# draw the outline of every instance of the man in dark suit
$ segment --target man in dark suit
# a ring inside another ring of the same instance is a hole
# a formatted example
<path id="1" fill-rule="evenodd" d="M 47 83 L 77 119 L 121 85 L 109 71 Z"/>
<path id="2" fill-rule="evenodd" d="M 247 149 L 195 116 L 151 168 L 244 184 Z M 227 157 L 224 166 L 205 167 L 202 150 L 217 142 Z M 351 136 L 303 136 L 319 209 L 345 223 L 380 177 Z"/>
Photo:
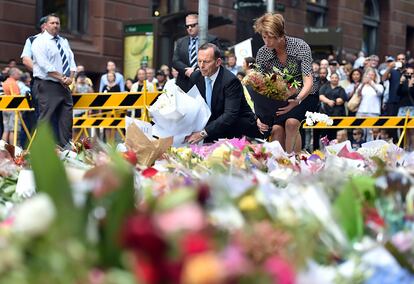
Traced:
<path id="1" fill-rule="evenodd" d="M 240 137 L 244 135 L 251 137 L 259 137 L 260 135 L 256 122 L 255 116 L 248 105 L 244 96 L 242 86 L 237 77 L 221 65 L 220 49 L 216 45 L 209 43 L 205 43 L 199 48 L 198 55 L 198 63 L 199 69 L 192 74 L 191 80 L 197 87 L 211 110 L 211 116 L 204 130 L 192 133 L 186 140 L 190 143 L 196 143 L 204 139 L 205 142 L 212 142 L 221 138 L 229 138 Z"/>
<path id="2" fill-rule="evenodd" d="M 190 89 L 191 85 L 189 78 L 194 71 L 197 67 L 197 51 L 200 43 L 198 34 L 199 34 L 198 18 L 198 14 L 190 14 L 186 16 L 185 25 L 188 36 L 183 37 L 177 40 L 176 45 L 173 56 L 173 60 L 172 65 L 179 73 L 177 78 L 176 83 L 180 88 L 186 92 Z M 207 41 L 215 44 L 219 47 L 219 43 L 217 38 L 211 35 L 208 35 Z"/>

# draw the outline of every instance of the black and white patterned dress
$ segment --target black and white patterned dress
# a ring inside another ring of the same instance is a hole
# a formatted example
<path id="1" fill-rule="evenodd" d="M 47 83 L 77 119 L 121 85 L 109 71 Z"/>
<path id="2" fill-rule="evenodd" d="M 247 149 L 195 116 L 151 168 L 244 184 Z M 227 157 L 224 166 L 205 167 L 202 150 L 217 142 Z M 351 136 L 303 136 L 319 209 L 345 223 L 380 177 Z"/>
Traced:
<path id="1" fill-rule="evenodd" d="M 278 124 L 283 125 L 288 118 L 294 118 L 300 121 L 304 119 L 306 111 L 316 111 L 319 99 L 317 92 L 319 85 L 317 77 L 313 76 L 312 73 L 312 59 L 311 50 L 308 44 L 302 39 L 286 36 L 286 49 L 287 57 L 286 64 L 282 64 L 277 57 L 277 52 L 275 49 L 271 49 L 264 46 L 260 48 L 256 56 L 256 62 L 260 70 L 261 71 L 267 73 L 273 73 L 273 66 L 281 70 L 287 68 L 290 74 L 295 76 L 296 80 L 300 82 L 303 87 L 303 80 L 301 75 L 305 76 L 312 75 L 313 81 L 313 85 L 309 95 L 307 97 L 301 104 L 295 107 L 287 113 L 281 116 L 275 117 L 274 124 Z M 296 92 L 299 93 L 300 89 Z"/>

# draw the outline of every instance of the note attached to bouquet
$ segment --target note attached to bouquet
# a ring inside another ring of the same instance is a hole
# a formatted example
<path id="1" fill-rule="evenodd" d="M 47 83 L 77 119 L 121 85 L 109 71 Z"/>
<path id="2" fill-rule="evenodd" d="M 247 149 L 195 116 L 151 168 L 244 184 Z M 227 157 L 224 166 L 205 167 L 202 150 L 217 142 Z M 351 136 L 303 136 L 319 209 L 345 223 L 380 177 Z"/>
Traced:
<path id="1" fill-rule="evenodd" d="M 125 129 L 129 129 L 128 128 L 131 124 L 135 124 L 148 138 L 152 140 L 153 139 L 152 134 L 152 127 L 151 123 L 144 121 L 136 119 L 126 116 L 125 119 Z"/>

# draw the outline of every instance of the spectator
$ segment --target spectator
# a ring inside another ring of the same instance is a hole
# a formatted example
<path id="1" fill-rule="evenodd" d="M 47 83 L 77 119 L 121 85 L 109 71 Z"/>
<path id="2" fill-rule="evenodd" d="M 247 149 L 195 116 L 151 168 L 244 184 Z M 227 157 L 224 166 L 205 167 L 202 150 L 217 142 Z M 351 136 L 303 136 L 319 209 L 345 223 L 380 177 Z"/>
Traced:
<path id="1" fill-rule="evenodd" d="M 176 84 L 176 79 L 178 75 L 178 71 L 174 68 L 172 68 L 172 73 L 171 71 L 172 79 L 168 80 L 164 86 L 164 90 L 168 91 L 169 90 L 173 88 L 175 88 Z"/>
<path id="2" fill-rule="evenodd" d="M 344 142 L 348 140 L 348 134 L 346 130 L 344 129 L 340 129 L 342 130 L 338 130 L 336 134 L 336 141 L 338 144 Z"/>
<path id="3" fill-rule="evenodd" d="M 400 79 L 400 84 L 397 91 L 397 95 L 400 97 L 398 113 L 398 116 L 405 116 L 408 111 L 410 116 L 414 116 L 414 66 L 408 66 L 404 72 Z"/>
<path id="4" fill-rule="evenodd" d="M 403 71 L 405 67 L 406 58 L 404 54 L 398 54 L 396 62 L 390 62 L 387 68 L 382 76 L 382 81 L 389 80 L 389 90 L 388 97 L 384 104 L 384 114 L 388 116 L 396 116 L 398 113 L 399 102 L 400 98 L 397 94 L 398 89 Z"/>
<path id="5" fill-rule="evenodd" d="M 320 68 L 325 68 L 327 71 L 329 67 L 329 61 L 325 59 L 322 59 L 320 62 Z"/>
<path id="6" fill-rule="evenodd" d="M 353 67 L 353 69 L 356 69 L 361 68 L 361 70 L 364 66 L 365 57 L 365 53 L 362 51 L 361 50 L 358 54 L 358 58 L 355 61 Z"/>
<path id="7" fill-rule="evenodd" d="M 108 85 L 107 77 L 108 78 L 107 74 L 110 72 L 115 74 L 115 82 L 120 88 L 120 92 L 124 92 L 125 91 L 125 87 L 124 78 L 122 74 L 118 72 L 116 72 L 116 64 L 112 61 L 108 61 L 107 64 L 107 73 L 102 75 L 100 81 L 100 83 L 99 92 L 103 93 L 105 85 Z"/>
<path id="8" fill-rule="evenodd" d="M 76 74 L 84 73 L 83 74 L 83 75 L 85 78 L 85 83 L 89 85 L 90 86 L 92 91 L 90 92 L 93 92 L 93 85 L 92 80 L 88 77 L 86 76 L 85 67 L 82 65 L 77 65 L 76 70 Z M 69 87 L 72 92 L 75 92 L 76 84 L 76 78 L 71 85 Z"/>
<path id="9" fill-rule="evenodd" d="M 243 63 L 242 68 L 246 75 L 247 74 L 250 72 L 250 70 L 254 69 L 255 64 L 256 62 L 254 58 L 252 57 L 245 57 L 243 61 Z"/>
<path id="10" fill-rule="evenodd" d="M 164 88 L 165 84 L 167 81 L 166 75 L 165 75 L 163 71 L 159 70 L 158 70 L 156 74 L 156 81 L 157 79 L 156 87 L 157 91 L 162 91 Z"/>
<path id="11" fill-rule="evenodd" d="M 20 90 L 17 82 L 20 78 L 22 74 L 22 73 L 18 68 L 14 67 L 13 67 L 9 69 L 9 73 L 8 77 L 3 83 L 3 90 L 5 95 L 11 95 L 15 96 L 16 95 L 20 95 Z"/>
<path id="12" fill-rule="evenodd" d="M 10 59 L 8 62 L 8 67 L 11 68 L 18 66 L 17 65 L 17 63 L 15 59 Z"/>
<path id="13" fill-rule="evenodd" d="M 318 61 L 313 61 L 312 64 L 312 69 L 313 73 L 318 74 L 319 72 L 320 65 Z"/>
<path id="14" fill-rule="evenodd" d="M 381 111 L 381 97 L 384 89 L 381 84 L 376 83 L 376 75 L 375 71 L 371 68 L 367 68 L 362 79 L 362 84 L 358 88 L 357 92 L 362 96 L 361 102 L 357 112 L 357 116 L 370 117 L 375 116 L 379 116 Z"/>
<path id="15" fill-rule="evenodd" d="M 125 84 L 125 91 L 130 92 L 131 90 L 131 88 L 133 84 L 133 80 L 131 78 L 127 78 L 129 79 L 126 79 Z"/>
<path id="16" fill-rule="evenodd" d="M 320 85 L 318 86 L 322 87 L 325 84 L 329 82 L 327 78 L 328 72 L 328 71 L 325 67 L 321 67 L 319 70 L 319 79 Z"/>
<path id="17" fill-rule="evenodd" d="M 353 129 L 352 134 L 351 144 L 353 149 L 359 149 L 364 142 L 365 144 L 365 140 L 363 138 L 363 130 L 358 128 L 357 129 Z"/>
<path id="18" fill-rule="evenodd" d="M 365 72 L 363 76 L 362 83 L 358 88 L 357 95 L 361 95 L 361 101 L 357 111 L 356 116 L 361 117 L 372 117 L 379 116 L 381 112 L 381 99 L 384 89 L 382 85 L 376 83 L 376 74 L 374 70 L 369 67 Z M 365 135 L 367 142 L 373 138 Z M 364 132 L 367 133 L 367 131 Z"/>
<path id="19" fill-rule="evenodd" d="M 353 69 L 352 70 L 352 65 L 349 63 L 345 63 L 345 64 L 340 66 L 340 70 L 339 68 L 341 74 L 340 81 L 339 85 L 345 89 L 350 85 L 351 82 L 349 81 L 350 75 Z"/>
<path id="20" fill-rule="evenodd" d="M 170 69 L 167 65 L 163 64 L 164 65 L 161 65 L 160 69 L 165 75 L 167 79 L 167 81 L 173 78 L 172 73 L 171 75 Z"/>
<path id="21" fill-rule="evenodd" d="M 362 73 L 361 69 L 357 68 L 359 69 L 353 69 L 350 74 L 349 77 L 350 84 L 348 86 L 345 90 L 345 91 L 347 95 L 347 101 L 348 101 L 355 95 L 358 88 L 362 81 Z M 349 111 L 348 114 L 350 116 L 355 116 L 356 113 L 354 112 Z"/>
<path id="22" fill-rule="evenodd" d="M 155 72 L 153 68 L 148 67 L 148 68 L 144 69 L 146 70 L 146 81 L 147 85 L 153 85 L 154 89 L 156 89 L 156 85 L 158 82 L 156 78 L 155 77 Z"/>
<path id="23" fill-rule="evenodd" d="M 345 91 L 339 84 L 339 78 L 338 74 L 334 73 L 331 76 L 331 81 L 322 86 L 319 91 L 319 99 L 321 103 L 321 112 L 326 114 L 330 116 L 345 116 L 346 112 L 345 111 L 345 107 L 344 105 L 347 98 Z M 326 130 L 322 131 L 322 136 L 327 135 L 330 140 L 335 139 L 335 130 L 329 129 L 331 130 Z"/>
<path id="24" fill-rule="evenodd" d="M 106 78 L 107 84 L 103 86 L 103 92 L 106 93 L 117 92 L 121 92 L 121 86 L 116 81 L 116 73 L 111 71 L 110 71 L 106 74 Z"/>
<path id="25" fill-rule="evenodd" d="M 18 85 L 18 81 L 23 73 L 17 68 L 12 66 L 9 71 L 9 75 L 7 79 L 3 83 L 4 95 L 11 95 L 13 96 L 20 95 L 20 89 Z M 14 111 L 5 111 L 3 114 L 3 120 L 4 130 L 2 138 L 6 143 L 12 144 L 14 135 L 15 113 Z"/>
<path id="26" fill-rule="evenodd" d="M 143 91 L 144 83 L 145 81 L 146 83 L 146 70 L 139 68 L 137 71 L 136 78 L 136 82 L 132 85 L 131 90 L 131 92 L 139 92 Z M 153 84 L 146 84 L 146 91 L 151 92 L 153 92 L 155 89 Z"/>
<path id="27" fill-rule="evenodd" d="M 242 69 L 240 66 L 237 66 L 237 59 L 235 55 L 233 54 L 229 54 L 227 57 L 227 66 L 226 68 L 235 75 Z"/>

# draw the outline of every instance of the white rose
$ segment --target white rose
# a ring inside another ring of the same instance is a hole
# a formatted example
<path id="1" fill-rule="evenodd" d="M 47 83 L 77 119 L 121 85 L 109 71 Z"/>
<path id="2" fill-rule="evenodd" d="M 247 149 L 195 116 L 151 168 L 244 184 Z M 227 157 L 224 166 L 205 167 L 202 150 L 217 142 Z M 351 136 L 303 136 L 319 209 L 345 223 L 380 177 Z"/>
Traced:
<path id="1" fill-rule="evenodd" d="M 25 201 L 16 208 L 15 217 L 12 227 L 13 231 L 20 234 L 26 234 L 31 237 L 40 235 L 46 231 L 52 222 L 55 218 L 56 212 L 55 207 L 52 201 L 49 196 L 43 193 L 40 193 L 32 198 Z"/>

